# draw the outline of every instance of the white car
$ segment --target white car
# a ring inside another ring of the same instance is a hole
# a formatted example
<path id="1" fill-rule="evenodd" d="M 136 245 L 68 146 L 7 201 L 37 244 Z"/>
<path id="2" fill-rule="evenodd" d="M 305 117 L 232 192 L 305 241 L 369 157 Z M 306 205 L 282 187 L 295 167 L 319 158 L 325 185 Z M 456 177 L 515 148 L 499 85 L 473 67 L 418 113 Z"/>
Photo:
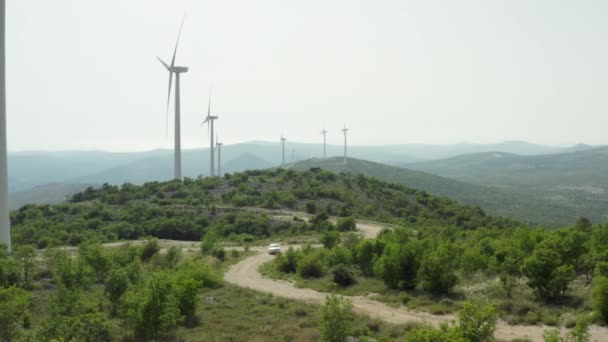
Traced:
<path id="1" fill-rule="evenodd" d="M 280 244 L 276 243 L 270 244 L 268 251 L 270 255 L 274 255 L 279 253 L 281 252 L 281 248 Z"/>

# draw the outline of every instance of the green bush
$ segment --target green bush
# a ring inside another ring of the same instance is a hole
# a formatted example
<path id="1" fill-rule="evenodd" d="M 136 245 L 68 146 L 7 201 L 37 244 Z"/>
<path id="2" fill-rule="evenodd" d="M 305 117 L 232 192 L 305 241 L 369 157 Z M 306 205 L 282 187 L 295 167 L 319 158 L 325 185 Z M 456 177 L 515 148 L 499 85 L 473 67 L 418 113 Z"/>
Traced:
<path id="1" fill-rule="evenodd" d="M 348 265 L 343 264 L 339 264 L 334 266 L 331 270 L 333 277 L 333 281 L 340 286 L 345 287 L 349 286 L 356 283 L 356 279 L 354 270 Z"/>
<path id="2" fill-rule="evenodd" d="M 419 265 L 419 259 L 420 251 L 413 242 L 405 244 L 403 243 L 391 243 L 385 247 L 383 254 L 374 264 L 374 272 L 380 276 L 388 287 L 396 289 L 412 289 L 416 287 L 417 283 L 417 276 Z"/>
<path id="3" fill-rule="evenodd" d="M 602 320 L 606 323 L 608 323 L 608 277 L 604 276 L 600 276 L 594 278 L 593 293 L 593 307 L 599 315 Z"/>
<path id="4" fill-rule="evenodd" d="M 336 226 L 339 232 L 355 231 L 356 229 L 356 222 L 354 218 L 349 216 L 347 217 L 343 217 L 338 219 Z"/>
<path id="5" fill-rule="evenodd" d="M 336 231 L 330 230 L 326 230 L 322 235 L 320 239 L 321 242 L 325 248 L 330 249 L 331 249 L 335 246 L 337 246 L 340 242 L 340 234 Z"/>
<path id="6" fill-rule="evenodd" d="M 140 253 L 140 256 L 141 260 L 145 262 L 149 260 L 156 254 L 160 251 L 160 246 L 157 239 L 153 238 L 148 240 L 147 241 L 144 245 Z"/>
<path id="7" fill-rule="evenodd" d="M 310 253 L 302 256 L 298 263 L 298 272 L 302 277 L 307 278 L 318 278 L 324 275 L 324 271 L 321 258 L 319 254 L 315 253 Z"/>
<path id="8" fill-rule="evenodd" d="M 425 254 L 419 269 L 419 276 L 424 289 L 434 294 L 446 294 L 450 292 L 457 283 L 457 278 L 454 269 L 454 256 L 450 250 L 446 247 L 442 246 L 432 251 L 429 251 Z"/>
<path id="9" fill-rule="evenodd" d="M 292 247 L 289 247 L 286 253 L 279 255 L 276 260 L 278 267 L 279 271 L 286 273 L 295 273 L 297 270 L 298 259 L 298 255 Z"/>
<path id="10" fill-rule="evenodd" d="M 477 342 L 491 340 L 496 326 L 496 314 L 494 306 L 487 306 L 481 307 L 477 305 L 467 302 L 458 313 L 458 326 L 464 338 L 468 341 L 473 342 Z"/>
<path id="11" fill-rule="evenodd" d="M 29 316 L 28 310 L 30 303 L 30 295 L 24 290 L 13 287 L 7 288 L 0 288 L 0 340 L 5 341 L 12 341 L 16 339 L 22 328 L 25 318 Z"/>
<path id="12" fill-rule="evenodd" d="M 331 294 L 327 299 L 326 303 L 321 308 L 321 313 L 319 329 L 321 333 L 322 340 L 328 342 L 346 342 L 352 330 L 352 323 L 354 316 L 352 312 L 352 305 L 348 299 L 340 297 Z"/>
<path id="13" fill-rule="evenodd" d="M 212 252 L 212 254 L 213 256 L 221 261 L 224 261 L 226 257 L 226 253 L 224 249 L 220 247 L 216 247 Z"/>

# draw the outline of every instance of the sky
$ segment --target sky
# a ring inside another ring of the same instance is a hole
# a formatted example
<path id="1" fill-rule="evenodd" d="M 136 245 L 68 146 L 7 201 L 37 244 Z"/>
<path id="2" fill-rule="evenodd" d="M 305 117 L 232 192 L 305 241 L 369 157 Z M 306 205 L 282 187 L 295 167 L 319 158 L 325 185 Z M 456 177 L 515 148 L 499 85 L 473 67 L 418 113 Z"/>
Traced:
<path id="1" fill-rule="evenodd" d="M 191 68 L 182 78 L 182 147 L 189 148 L 208 146 L 207 129 L 200 125 L 206 112 L 209 90 L 212 85 L 212 109 L 220 118 L 217 123 L 220 139 L 226 144 L 254 140 L 279 141 L 281 130 L 290 141 L 321 142 L 320 130 L 324 127 L 328 130 L 328 143 L 342 143 L 341 128 L 347 124 L 350 144 L 365 145 L 420 143 L 443 144 L 462 142 L 492 143 L 508 140 L 522 140 L 545 144 L 575 143 L 608 144 L 608 19 L 608 2 L 604 0 L 442 0 L 330 0 L 214 0 L 52 0 L 7 0 L 7 110 L 9 151 L 36 150 L 90 150 L 135 151 L 173 147 L 173 124 L 166 135 L 165 119 L 168 73 L 155 58 L 170 59 L 183 15 L 185 20 L 176 63 Z"/>

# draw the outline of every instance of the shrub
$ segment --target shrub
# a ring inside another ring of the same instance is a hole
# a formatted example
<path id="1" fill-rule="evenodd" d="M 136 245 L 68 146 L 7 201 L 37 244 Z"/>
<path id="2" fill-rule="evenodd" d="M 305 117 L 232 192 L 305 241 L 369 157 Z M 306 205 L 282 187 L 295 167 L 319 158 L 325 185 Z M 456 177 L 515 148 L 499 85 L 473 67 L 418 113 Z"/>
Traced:
<path id="1" fill-rule="evenodd" d="M 456 284 L 457 278 L 454 271 L 453 262 L 454 255 L 445 247 L 441 247 L 433 251 L 429 251 L 424 257 L 420 266 L 419 275 L 423 288 L 428 291 L 434 294 L 444 294 L 449 293 Z"/>
<path id="2" fill-rule="evenodd" d="M 212 253 L 213 256 L 221 261 L 224 261 L 226 257 L 226 253 L 224 249 L 217 247 L 219 248 L 215 248 Z"/>
<path id="3" fill-rule="evenodd" d="M 356 222 L 354 218 L 349 216 L 350 217 L 347 217 L 339 218 L 336 225 L 337 229 L 342 232 L 352 231 L 356 230 Z"/>
<path id="4" fill-rule="evenodd" d="M 392 243 L 386 246 L 382 255 L 374 264 L 374 272 L 380 276 L 388 287 L 398 289 L 411 289 L 416 287 L 417 281 L 417 276 L 419 265 L 419 249 L 411 242 L 406 244 L 396 243 Z M 360 253 L 358 255 L 359 264 L 362 262 Z M 373 257 L 373 254 L 369 255 L 366 257 Z M 363 271 L 365 275 L 364 267 L 362 268 Z"/>
<path id="5" fill-rule="evenodd" d="M 608 322 L 608 277 L 604 276 L 594 278 L 593 295 L 593 307 L 598 313 L 601 318 L 604 322 Z"/>
<path id="6" fill-rule="evenodd" d="M 317 278 L 323 276 L 324 272 L 321 260 L 321 258 L 318 254 L 314 253 L 309 253 L 309 254 L 302 256 L 298 264 L 298 272 L 302 277 L 307 278 Z"/>
<path id="7" fill-rule="evenodd" d="M 179 303 L 172 278 L 167 273 L 159 272 L 152 275 L 148 282 L 130 290 L 124 296 L 124 313 L 128 323 L 133 329 L 136 338 L 147 341 L 152 340 L 165 340 L 174 333 L 179 323 L 182 322 L 183 317 L 180 313 Z"/>
<path id="8" fill-rule="evenodd" d="M 317 210 L 316 203 L 313 201 L 307 201 L 305 205 L 306 212 L 310 214 L 315 214 Z"/>
<path id="9" fill-rule="evenodd" d="M 0 340 L 5 341 L 12 341 L 16 339 L 18 334 L 21 329 L 24 320 L 28 315 L 28 309 L 30 302 L 30 297 L 26 291 L 13 287 L 7 288 L 0 288 Z"/>
<path id="10" fill-rule="evenodd" d="M 143 262 L 144 260 L 144 262 L 149 260 L 156 254 L 160 251 L 160 247 L 157 239 L 155 238 L 147 240 L 140 253 L 140 257 Z"/>
<path id="11" fill-rule="evenodd" d="M 355 273 L 350 266 L 343 264 L 339 264 L 334 266 L 331 270 L 333 277 L 333 281 L 340 286 L 345 287 L 349 286 L 356 283 Z"/>
<path id="12" fill-rule="evenodd" d="M 354 316 L 352 312 L 352 305 L 348 299 L 339 297 L 331 294 L 327 299 L 326 303 L 321 308 L 321 316 L 319 330 L 320 330 L 323 341 L 332 342 L 345 342 L 352 329 L 352 323 Z"/>
<path id="13" fill-rule="evenodd" d="M 322 234 L 321 239 L 320 237 L 321 242 L 325 248 L 329 249 L 333 249 L 332 248 L 340 243 L 340 236 L 338 232 L 332 230 L 328 230 Z"/>
<path id="14" fill-rule="evenodd" d="M 488 306 L 480 307 L 467 301 L 459 312 L 458 315 L 458 326 L 463 336 L 467 341 L 474 342 L 489 340 L 492 338 L 496 325 L 496 314 L 494 306 Z"/>
<path id="15" fill-rule="evenodd" d="M 279 271 L 286 273 L 295 273 L 297 270 L 297 266 L 298 258 L 297 254 L 293 248 L 289 246 L 289 248 L 285 254 L 281 254 L 277 259 L 276 258 Z"/>

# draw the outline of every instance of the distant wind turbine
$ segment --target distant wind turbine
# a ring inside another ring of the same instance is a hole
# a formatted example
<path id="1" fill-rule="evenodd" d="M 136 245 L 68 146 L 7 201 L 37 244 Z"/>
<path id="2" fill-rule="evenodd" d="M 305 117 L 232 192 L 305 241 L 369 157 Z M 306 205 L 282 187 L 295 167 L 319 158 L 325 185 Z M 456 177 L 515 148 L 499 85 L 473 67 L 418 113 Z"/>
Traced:
<path id="1" fill-rule="evenodd" d="M 208 107 L 208 111 L 207 115 L 205 119 L 201 125 L 208 124 L 208 134 L 210 131 L 210 149 L 209 147 L 210 153 L 210 176 L 213 177 L 215 172 L 214 161 L 214 122 L 219 116 L 211 116 L 211 93 L 210 91 L 209 98 Z"/>
<path id="2" fill-rule="evenodd" d="M 9 252 L 11 252 L 10 220 L 9 216 L 8 199 L 7 161 L 6 109 L 5 57 L 5 0 L 0 0 L 0 243 L 6 244 Z"/>
<path id="3" fill-rule="evenodd" d="M 321 135 L 323 135 L 323 159 L 326 159 L 326 133 L 328 132 L 325 128 L 321 131 Z"/>
<path id="4" fill-rule="evenodd" d="M 224 144 L 218 141 L 220 140 L 216 138 L 216 144 L 218 160 L 218 168 L 217 166 L 218 172 L 218 177 L 220 177 L 222 176 L 221 167 L 221 148 L 223 145 Z"/>
<path id="5" fill-rule="evenodd" d="M 286 167 L 285 166 L 285 141 L 288 139 L 283 136 L 283 132 L 281 132 L 281 136 L 282 154 L 282 168 Z"/>
<path id="6" fill-rule="evenodd" d="M 183 26 L 184 20 L 182 20 L 179 31 L 172 59 L 170 65 L 164 62 L 161 58 L 157 57 L 160 62 L 169 72 L 169 81 L 167 101 L 166 128 L 166 134 L 168 134 L 169 106 L 172 87 L 173 75 L 175 74 L 176 81 L 175 88 L 175 112 L 174 161 L 174 178 L 180 180 L 182 179 L 181 160 L 181 131 L 180 108 L 180 74 L 188 72 L 188 67 L 175 66 L 176 55 L 182 28 Z"/>
<path id="7" fill-rule="evenodd" d="M 344 135 L 344 165 L 348 164 L 347 163 L 347 134 L 348 130 L 346 127 L 346 125 L 344 125 L 344 127 L 341 131 Z"/>

